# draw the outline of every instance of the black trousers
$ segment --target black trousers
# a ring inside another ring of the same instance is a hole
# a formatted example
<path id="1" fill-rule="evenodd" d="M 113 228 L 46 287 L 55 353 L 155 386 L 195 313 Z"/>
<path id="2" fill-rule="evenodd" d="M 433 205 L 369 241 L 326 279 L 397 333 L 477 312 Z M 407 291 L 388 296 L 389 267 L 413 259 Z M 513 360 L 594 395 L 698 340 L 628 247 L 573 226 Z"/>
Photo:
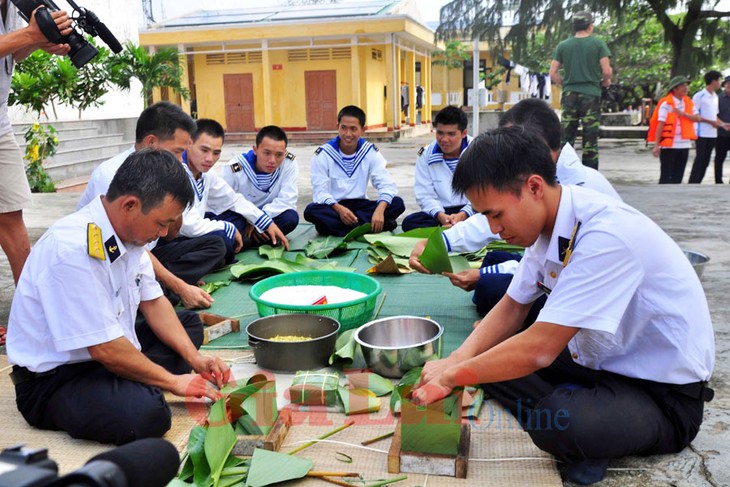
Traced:
<path id="1" fill-rule="evenodd" d="M 403 231 L 405 232 L 417 228 L 422 228 L 437 227 L 441 226 L 439 220 L 426 212 L 420 211 L 411 214 L 405 217 L 401 225 Z M 458 213 L 464 207 L 463 206 L 453 206 L 444 208 L 446 214 L 450 215 Z"/>
<path id="2" fill-rule="evenodd" d="M 715 138 L 698 137 L 696 141 L 696 155 L 693 164 L 688 183 L 693 184 L 700 183 L 704 177 L 707 168 L 709 164 L 712 152 L 716 144 L 717 139 Z"/>
<path id="3" fill-rule="evenodd" d="M 730 150 L 730 136 L 719 136 L 716 143 L 714 165 L 715 183 L 723 183 L 723 166 L 728 150 Z"/>
<path id="4" fill-rule="evenodd" d="M 189 284 L 196 284 L 200 279 L 211 271 L 225 265 L 226 249 L 226 244 L 220 236 L 210 234 L 194 238 L 180 237 L 170 241 L 159 240 L 158 244 L 152 251 L 153 255 L 174 275 Z"/>
<path id="5" fill-rule="evenodd" d="M 681 184 L 689 153 L 689 148 L 683 149 L 662 148 L 660 151 L 660 173 L 659 184 Z"/>
<path id="6" fill-rule="evenodd" d="M 357 226 L 371 222 L 372 216 L 377 206 L 377 201 L 365 199 L 346 199 L 338 202 L 352 211 L 356 216 L 358 220 L 355 225 L 349 226 L 344 224 L 337 213 L 330 205 L 310 203 L 304 210 L 304 219 L 314 224 L 318 233 L 325 235 L 344 236 Z M 384 214 L 385 221 L 383 231 L 393 231 L 397 226 L 396 219 L 406 210 L 403 200 L 396 195 L 386 208 Z"/>
<path id="7" fill-rule="evenodd" d="M 703 416 L 704 394 L 711 391 L 699 383 L 689 386 L 678 386 L 634 379 L 608 372 L 591 370 L 574 363 L 566 349 L 550 366 L 526 377 L 506 382 L 482 385 L 485 391 L 509 409 L 539 448 L 566 462 L 617 458 L 621 456 L 676 453 L 687 446 L 697 435 Z"/>
<path id="8" fill-rule="evenodd" d="M 71 437 L 121 445 L 142 438 L 163 436 L 171 427 L 171 411 L 160 389 L 115 375 L 98 362 L 90 361 L 59 366 L 51 373 L 38 378 L 19 383 L 15 386 L 17 408 L 29 424 L 41 429 L 66 431 Z M 138 322 L 137 327 L 142 350 L 148 357 L 174 374 L 190 373 L 191 369 L 180 356 L 159 341 L 146 323 Z M 198 347 L 202 344 L 203 334 L 202 324 L 197 314 L 189 311 L 180 311 L 178 315 L 193 343 Z"/>

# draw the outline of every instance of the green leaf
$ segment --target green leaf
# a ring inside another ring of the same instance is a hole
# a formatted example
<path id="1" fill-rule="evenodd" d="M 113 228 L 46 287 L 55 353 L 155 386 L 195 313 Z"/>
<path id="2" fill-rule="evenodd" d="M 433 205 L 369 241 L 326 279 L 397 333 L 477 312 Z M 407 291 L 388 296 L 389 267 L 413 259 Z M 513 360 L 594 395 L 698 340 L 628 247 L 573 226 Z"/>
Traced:
<path id="1" fill-rule="evenodd" d="M 246 483 L 246 487 L 261 487 L 284 481 L 296 479 L 304 477 L 312 469 L 313 465 L 312 460 L 304 458 L 256 448 L 254 451 Z"/>
<path id="2" fill-rule="evenodd" d="M 409 237 L 413 238 L 426 239 L 431 236 L 434 232 L 440 232 L 442 231 L 441 227 L 429 227 L 425 228 L 415 228 L 406 232 L 396 235 L 402 237 Z"/>
<path id="3" fill-rule="evenodd" d="M 327 257 L 337 250 L 346 248 L 344 244 L 344 237 L 327 236 L 323 237 L 318 237 L 309 242 L 305 249 L 305 255 L 311 258 L 322 259 Z"/>
<path id="4" fill-rule="evenodd" d="M 285 249 L 283 246 L 278 246 L 274 247 L 270 245 L 263 245 L 259 247 L 259 255 L 267 257 L 269 259 L 279 259 L 283 258 L 284 253 Z"/>
<path id="5" fill-rule="evenodd" d="M 189 436 L 188 449 L 189 456 L 193 464 L 194 484 L 201 486 L 208 485 L 212 482 L 211 477 L 211 470 L 207 460 L 204 448 L 207 428 L 202 426 L 195 426 L 191 431 Z"/>
<path id="6" fill-rule="evenodd" d="M 218 483 L 221 472 L 227 459 L 236 443 L 237 439 L 236 435 L 232 426 L 228 419 L 226 408 L 226 399 L 224 398 L 215 402 L 211 407 L 209 415 L 209 425 L 205 437 L 205 442 L 204 446 L 205 454 L 211 469 L 211 474 L 214 484 Z"/>
<path id="7" fill-rule="evenodd" d="M 347 330 L 338 336 L 335 345 L 335 350 L 329 359 L 329 364 L 332 365 L 338 360 L 342 360 L 348 364 L 352 364 L 355 355 L 356 347 L 356 343 L 354 339 L 355 328 L 350 330 Z"/>
<path id="8" fill-rule="evenodd" d="M 404 396 L 402 400 L 401 421 L 401 449 L 406 451 L 457 456 L 461 427 L 461 405 L 462 389 L 440 400 L 426 406 L 417 406 Z"/>
<path id="9" fill-rule="evenodd" d="M 368 233 L 370 233 L 371 229 L 371 223 L 365 223 L 355 228 L 348 233 L 343 237 L 343 242 L 349 242 L 353 241 L 362 236 Z"/>
<path id="10" fill-rule="evenodd" d="M 174 478 L 170 483 L 168 483 L 166 487 L 190 487 L 191 484 L 188 483 L 178 478 Z"/>
<path id="11" fill-rule="evenodd" d="M 255 392 L 244 399 L 242 407 L 243 407 L 244 415 L 250 417 L 255 425 L 259 428 L 262 434 L 268 434 L 271 430 L 278 417 L 278 412 L 276 400 L 276 385 L 273 379 L 262 384 L 260 383 L 255 384 L 259 389 Z"/>
<path id="12" fill-rule="evenodd" d="M 452 272 L 452 267 L 443 237 L 440 231 L 431 234 L 420 258 L 421 264 L 434 274 L 440 274 L 444 272 Z"/>
<path id="13" fill-rule="evenodd" d="M 472 269 L 470 263 L 464 256 L 458 255 L 452 255 L 448 257 L 453 274 L 454 273 L 458 273 L 463 271 Z"/>
<path id="14" fill-rule="evenodd" d="M 373 392 L 366 389 L 347 389 L 339 386 L 338 391 L 339 398 L 343 405 L 346 415 L 357 414 L 364 414 L 379 411 L 381 402 L 379 398 Z"/>
<path id="15" fill-rule="evenodd" d="M 201 288 L 202 289 L 209 294 L 211 294 L 216 291 L 222 287 L 230 285 L 230 281 L 217 281 L 215 282 L 209 282 L 204 284 Z"/>
<path id="16" fill-rule="evenodd" d="M 369 234 L 364 236 L 365 240 L 374 245 L 387 248 L 392 253 L 397 256 L 404 257 L 409 257 L 416 244 L 422 240 L 421 238 L 417 238 L 397 236 L 392 236 L 380 234 Z"/>
<path id="17" fill-rule="evenodd" d="M 235 424 L 235 433 L 238 435 L 262 435 L 264 434 L 261 429 L 256 424 L 252 417 L 247 414 L 245 414 L 238 418 Z"/>
<path id="18" fill-rule="evenodd" d="M 422 371 L 422 367 L 415 367 L 404 374 L 400 381 L 395 387 L 391 396 L 390 405 L 391 411 L 394 415 L 400 413 L 401 409 L 402 396 L 407 395 L 411 388 L 419 382 Z"/>
<path id="19" fill-rule="evenodd" d="M 194 474 L 194 465 L 190 456 L 188 452 L 185 456 L 184 462 L 179 474 L 178 474 L 177 478 L 181 480 L 187 480 L 192 478 Z"/>
<path id="20" fill-rule="evenodd" d="M 270 260 L 264 263 L 250 264 L 235 264 L 230 269 L 232 275 L 237 279 L 248 279 L 262 276 L 263 275 L 270 275 L 296 272 L 298 269 L 290 264 L 292 263 L 282 259 L 278 259 L 276 260 Z"/>
<path id="21" fill-rule="evenodd" d="M 366 389 L 372 391 L 377 396 L 383 396 L 389 394 L 394 391 L 394 386 L 391 380 L 386 379 L 379 375 L 371 372 L 365 372 L 363 373 L 357 373 L 347 374 L 348 383 L 352 388 L 359 389 Z"/>

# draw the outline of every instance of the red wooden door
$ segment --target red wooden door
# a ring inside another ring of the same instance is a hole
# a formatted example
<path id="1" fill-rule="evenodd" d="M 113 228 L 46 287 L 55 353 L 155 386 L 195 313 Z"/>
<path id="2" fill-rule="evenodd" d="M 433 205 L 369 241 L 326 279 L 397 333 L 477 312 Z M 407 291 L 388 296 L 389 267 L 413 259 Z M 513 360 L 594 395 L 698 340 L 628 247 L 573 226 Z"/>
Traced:
<path id="1" fill-rule="evenodd" d="M 337 130 L 337 115 L 336 78 L 336 71 L 332 70 L 325 71 L 305 71 L 305 78 L 306 113 L 308 130 Z"/>
<path id="2" fill-rule="evenodd" d="M 227 132 L 255 132 L 253 81 L 252 74 L 228 74 L 224 75 L 224 98 L 226 118 L 226 126 Z"/>

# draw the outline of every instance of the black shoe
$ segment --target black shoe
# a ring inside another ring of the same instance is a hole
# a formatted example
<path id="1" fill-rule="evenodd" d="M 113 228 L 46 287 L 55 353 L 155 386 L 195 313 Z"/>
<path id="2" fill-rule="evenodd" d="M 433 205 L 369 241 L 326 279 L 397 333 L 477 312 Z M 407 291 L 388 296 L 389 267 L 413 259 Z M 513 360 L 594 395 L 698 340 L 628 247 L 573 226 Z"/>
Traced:
<path id="1" fill-rule="evenodd" d="M 598 482 L 603 479 L 609 462 L 609 459 L 598 459 L 596 460 L 585 460 L 577 462 L 566 463 L 562 471 L 563 476 L 565 480 L 581 485 L 588 485 Z"/>

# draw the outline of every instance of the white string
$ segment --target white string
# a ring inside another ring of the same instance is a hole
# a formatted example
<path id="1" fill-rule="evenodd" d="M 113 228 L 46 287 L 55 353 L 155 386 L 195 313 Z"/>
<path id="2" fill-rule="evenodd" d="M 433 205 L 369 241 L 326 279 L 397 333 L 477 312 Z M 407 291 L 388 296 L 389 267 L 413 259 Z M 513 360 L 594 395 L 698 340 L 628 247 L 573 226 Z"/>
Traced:
<path id="1" fill-rule="evenodd" d="M 358 448 L 375 452 L 380 453 L 387 454 L 388 451 L 373 448 L 361 445 L 338 441 L 333 440 L 319 439 L 315 439 L 309 440 L 296 441 L 282 446 L 285 447 L 297 445 L 302 443 L 315 442 L 329 443 L 336 444 Z"/>

